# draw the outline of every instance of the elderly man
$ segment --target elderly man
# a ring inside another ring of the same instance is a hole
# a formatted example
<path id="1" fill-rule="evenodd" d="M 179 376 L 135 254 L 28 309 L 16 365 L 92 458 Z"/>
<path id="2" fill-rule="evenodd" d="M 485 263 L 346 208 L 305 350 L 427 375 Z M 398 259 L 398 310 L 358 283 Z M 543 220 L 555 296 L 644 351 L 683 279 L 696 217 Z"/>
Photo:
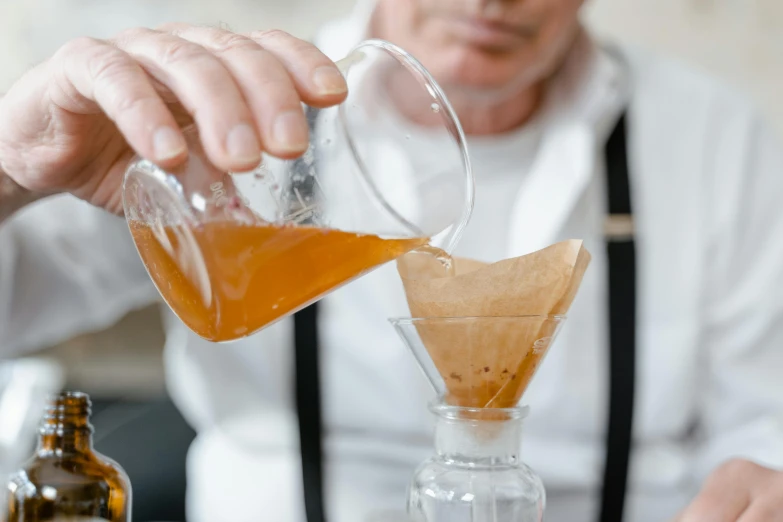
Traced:
<path id="1" fill-rule="evenodd" d="M 324 27 L 314 46 L 275 30 L 242 35 L 219 29 L 180 25 L 127 31 L 108 41 L 73 40 L 14 84 L 0 104 L 0 220 L 34 201 L 60 192 L 0 225 L 0 343 L 6 353 L 20 353 L 84 330 L 107 325 L 128 310 L 157 299 L 121 221 L 72 197 L 119 214 L 121 175 L 134 151 L 166 167 L 180 163 L 187 151 L 176 121 L 191 115 L 213 164 L 227 170 L 247 169 L 258 163 L 262 150 L 287 158 L 304 152 L 308 132 L 299 102 L 325 107 L 343 100 L 347 87 L 333 63 L 366 36 L 392 40 L 419 58 L 446 90 L 468 134 L 476 175 L 476 209 L 456 254 L 492 261 L 528 252 L 565 237 L 583 237 L 595 257 L 564 331 L 525 398 L 531 405 L 522 456 L 543 478 L 548 490 L 547 521 L 590 521 L 599 510 L 608 411 L 625 413 L 615 374 L 609 379 L 610 344 L 613 365 L 635 346 L 637 374 L 633 439 L 626 520 L 639 522 L 675 519 L 756 522 L 783 519 L 783 449 L 783 302 L 776 293 L 783 283 L 782 147 L 744 99 L 682 66 L 631 49 L 600 46 L 579 23 L 580 0 L 381 0 L 360 3 L 353 17 Z M 236 344 L 217 347 L 197 338 L 169 313 L 166 362 L 171 394 L 199 434 L 189 456 L 189 518 L 193 520 L 302 520 L 300 459 L 289 367 L 294 353 L 291 321 L 284 321 Z M 329 519 L 361 522 L 374 511 L 401 507 L 411 470 L 430 452 L 427 386 L 384 320 L 407 312 L 394 267 L 385 267 L 322 300 L 319 326 L 324 434 L 324 505 Z M 629 180 L 635 227 L 635 256 L 614 257 L 603 233 L 607 208 L 615 197 L 606 178 Z M 624 329 L 614 296 L 616 276 L 634 282 L 635 329 Z"/>

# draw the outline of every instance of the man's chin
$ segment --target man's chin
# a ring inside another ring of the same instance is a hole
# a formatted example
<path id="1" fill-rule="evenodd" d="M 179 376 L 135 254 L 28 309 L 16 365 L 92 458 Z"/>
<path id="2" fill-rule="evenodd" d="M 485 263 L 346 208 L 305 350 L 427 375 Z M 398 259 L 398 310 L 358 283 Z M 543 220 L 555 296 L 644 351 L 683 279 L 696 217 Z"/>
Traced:
<path id="1" fill-rule="evenodd" d="M 460 44 L 462 45 L 450 45 L 442 51 L 430 53 L 433 58 L 429 64 L 424 63 L 433 73 L 447 81 L 462 84 L 476 88 L 498 88 L 519 76 L 520 72 L 530 67 L 527 58 L 519 53 L 498 53 L 485 50 L 475 46 Z"/>
<path id="2" fill-rule="evenodd" d="M 531 68 L 518 67 L 507 69 L 483 69 L 464 66 L 456 68 L 444 67 L 439 70 L 431 71 L 451 99 L 456 96 L 474 98 L 477 102 L 483 100 L 500 102 L 509 97 L 513 97 L 536 83 L 536 77 Z"/>

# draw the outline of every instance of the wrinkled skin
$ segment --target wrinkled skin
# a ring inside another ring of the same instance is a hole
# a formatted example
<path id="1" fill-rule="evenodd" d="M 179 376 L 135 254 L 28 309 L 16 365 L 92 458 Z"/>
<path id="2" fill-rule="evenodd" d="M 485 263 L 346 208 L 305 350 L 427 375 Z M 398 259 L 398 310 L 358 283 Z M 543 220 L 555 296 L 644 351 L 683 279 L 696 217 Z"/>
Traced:
<path id="1" fill-rule="evenodd" d="M 125 32 L 110 41 L 81 38 L 67 43 L 49 59 L 18 80 L 0 101 L 0 169 L 24 188 L 41 193 L 68 192 L 117 214 L 121 212 L 120 190 L 123 172 L 135 151 L 165 167 L 183 161 L 187 151 L 179 126 L 192 120 L 198 126 L 205 149 L 213 164 L 226 170 L 246 170 L 258 164 L 262 149 L 281 157 L 291 157 L 302 153 L 307 147 L 307 125 L 299 105 L 302 101 L 319 107 L 338 103 L 345 97 L 347 86 L 334 64 L 310 44 L 277 30 L 241 35 L 214 28 L 173 25 L 156 30 L 136 29 Z"/>

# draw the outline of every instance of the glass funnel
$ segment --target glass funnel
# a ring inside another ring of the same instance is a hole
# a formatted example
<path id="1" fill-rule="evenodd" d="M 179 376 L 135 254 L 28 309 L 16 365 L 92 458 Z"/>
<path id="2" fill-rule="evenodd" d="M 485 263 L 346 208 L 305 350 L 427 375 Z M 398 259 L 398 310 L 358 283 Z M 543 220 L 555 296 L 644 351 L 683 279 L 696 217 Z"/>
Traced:
<path id="1" fill-rule="evenodd" d="M 545 491 L 541 480 L 520 458 L 523 419 L 529 409 L 518 407 L 519 401 L 554 340 L 565 318 L 561 316 L 521 316 L 517 317 L 486 317 L 393 319 L 392 324 L 413 354 L 439 396 L 429 407 L 436 418 L 435 455 L 421 464 L 413 476 L 408 492 L 408 515 L 413 522 L 538 522 L 544 519 Z"/>
<path id="2" fill-rule="evenodd" d="M 450 405 L 477 408 L 505 408 L 517 405 L 556 337 L 566 316 L 538 316 L 437 318 L 404 318 L 391 320 L 396 330 L 410 350 L 435 390 Z"/>
<path id="3" fill-rule="evenodd" d="M 299 159 L 283 160 L 265 154 L 259 167 L 248 173 L 225 173 L 208 162 L 195 129 L 185 129 L 190 153 L 185 164 L 169 172 L 144 159 L 135 159 L 126 171 L 123 192 L 125 214 L 138 251 L 153 281 L 172 310 L 196 333 L 213 342 L 241 338 L 313 302 L 335 288 L 404 253 L 427 244 L 451 252 L 470 216 L 473 203 L 473 180 L 464 137 L 459 121 L 442 91 L 418 61 L 394 45 L 377 40 L 363 42 L 338 64 L 348 83 L 348 98 L 338 106 L 324 109 L 302 106 L 310 128 L 309 148 Z"/>

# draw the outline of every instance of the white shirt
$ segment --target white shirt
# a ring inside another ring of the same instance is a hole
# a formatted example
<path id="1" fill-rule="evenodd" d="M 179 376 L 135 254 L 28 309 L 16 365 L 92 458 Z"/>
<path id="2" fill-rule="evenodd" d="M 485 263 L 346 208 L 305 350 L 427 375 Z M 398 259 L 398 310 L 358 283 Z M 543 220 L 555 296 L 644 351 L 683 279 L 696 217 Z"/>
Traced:
<path id="1" fill-rule="evenodd" d="M 771 465 L 783 466 L 783 349 L 783 300 L 773 291 L 783 285 L 783 221 L 778 198 L 783 192 L 783 148 L 743 99 L 686 68 L 625 48 L 618 58 L 589 46 L 577 48 L 548 94 L 549 104 L 528 148 L 524 131 L 486 145 L 508 148 L 481 161 L 481 143 L 474 143 L 478 194 L 475 217 L 457 253 L 485 260 L 520 255 L 568 237 L 583 238 L 594 257 L 563 332 L 523 399 L 531 407 L 521 457 L 541 475 L 549 493 L 547 520 L 580 522 L 594 519 L 594 493 L 600 484 L 607 399 L 606 263 L 602 231 L 605 204 L 601 150 L 628 92 L 629 142 L 639 264 L 638 379 L 629 517 L 632 522 L 663 521 L 684 504 L 709 471 L 727 457 L 743 455 Z M 166 369 L 173 398 L 200 433 L 189 454 L 189 520 L 302 520 L 298 448 L 293 402 L 291 321 L 283 321 L 240 343 L 216 346 L 199 339 L 167 313 Z M 385 319 L 408 314 L 394 266 L 384 267 L 323 300 L 321 328 L 327 500 L 330 520 L 361 522 L 370 510 L 404 508 L 405 487 L 415 466 L 432 452 L 431 420 L 425 404 L 433 393 Z M 84 330 L 108 325 L 128 310 L 156 297 L 122 222 L 67 197 L 37 205 L 0 227 L 0 347 L 8 353 L 35 348 Z M 363 35 L 363 16 L 326 28 L 318 42 L 332 58 L 339 58 Z"/>
<path id="2" fill-rule="evenodd" d="M 532 124 L 523 128 L 498 137 L 488 138 L 468 138 L 469 151 L 475 176 L 475 191 L 474 210 L 455 251 L 456 255 L 488 262 L 495 262 L 507 257 L 509 220 L 514 208 L 518 195 L 531 168 L 540 143 L 540 129 Z"/>

